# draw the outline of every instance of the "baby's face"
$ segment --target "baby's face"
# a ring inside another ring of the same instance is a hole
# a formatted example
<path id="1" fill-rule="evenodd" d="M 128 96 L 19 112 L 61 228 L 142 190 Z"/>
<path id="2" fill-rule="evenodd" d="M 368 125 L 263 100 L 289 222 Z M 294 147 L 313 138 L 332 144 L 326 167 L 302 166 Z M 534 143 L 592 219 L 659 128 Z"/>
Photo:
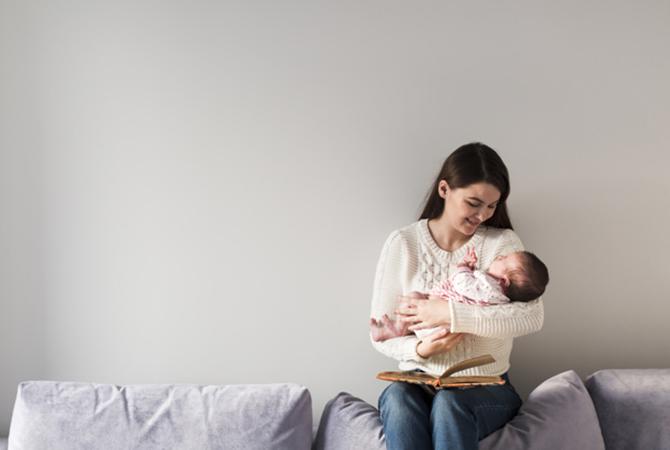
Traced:
<path id="1" fill-rule="evenodd" d="M 510 272 L 517 269 L 522 266 L 522 262 L 521 257 L 519 253 L 512 253 L 502 256 L 500 256 L 493 261 L 489 267 L 488 273 L 499 278 L 506 278 L 506 275 Z"/>

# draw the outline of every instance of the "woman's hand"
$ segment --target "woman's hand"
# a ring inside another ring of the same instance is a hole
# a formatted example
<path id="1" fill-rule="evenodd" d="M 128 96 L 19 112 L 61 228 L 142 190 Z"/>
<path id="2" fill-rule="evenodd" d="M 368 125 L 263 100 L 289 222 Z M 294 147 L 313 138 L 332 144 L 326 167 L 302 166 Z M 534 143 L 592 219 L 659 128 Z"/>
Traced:
<path id="1" fill-rule="evenodd" d="M 445 328 L 441 328 L 432 333 L 417 344 L 416 351 L 420 357 L 427 358 L 437 354 L 448 352 L 454 347 L 463 339 L 464 335 L 460 333 L 449 333 Z"/>
<path id="2" fill-rule="evenodd" d="M 443 299 L 430 295 L 428 299 L 422 299 L 406 297 L 400 297 L 400 302 L 395 313 L 401 321 L 411 324 L 408 330 L 413 331 L 428 328 L 439 327 L 450 328 L 451 319 L 449 303 Z"/>

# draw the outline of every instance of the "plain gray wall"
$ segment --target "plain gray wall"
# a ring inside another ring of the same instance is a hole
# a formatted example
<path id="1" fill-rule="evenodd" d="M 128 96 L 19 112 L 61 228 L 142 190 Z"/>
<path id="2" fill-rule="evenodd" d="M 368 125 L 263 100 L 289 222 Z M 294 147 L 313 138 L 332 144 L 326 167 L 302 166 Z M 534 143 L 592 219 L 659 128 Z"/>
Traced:
<path id="1" fill-rule="evenodd" d="M 116 383 L 259 383 L 293 381 L 310 387 L 317 419 L 325 402 L 343 389 L 374 403 L 385 384 L 374 379 L 375 372 L 393 368 L 395 363 L 374 352 L 368 340 L 367 327 L 375 263 L 388 232 L 415 220 L 426 191 L 447 153 L 467 141 L 480 140 L 498 149 L 512 173 L 511 216 L 525 245 L 546 260 L 551 272 L 543 331 L 516 341 L 511 376 L 523 395 L 553 373 L 573 368 L 584 376 L 601 367 L 669 367 L 670 267 L 668 145 L 670 134 L 670 4 L 664 1 L 522 2 L 93 2 L 83 1 L 0 1 L 0 362 L 0 435 L 7 432 L 16 385 L 23 379 L 79 380 Z"/>
<path id="2" fill-rule="evenodd" d="M 0 0 L 0 436 L 6 436 L 17 385 L 20 380 L 44 377 L 46 373 L 45 354 L 46 349 L 44 271 L 46 267 L 42 260 L 44 215 L 43 200 L 42 154 L 45 148 L 39 129 L 41 122 L 38 72 L 38 64 L 35 58 L 39 37 L 25 5 L 18 7 Z"/>

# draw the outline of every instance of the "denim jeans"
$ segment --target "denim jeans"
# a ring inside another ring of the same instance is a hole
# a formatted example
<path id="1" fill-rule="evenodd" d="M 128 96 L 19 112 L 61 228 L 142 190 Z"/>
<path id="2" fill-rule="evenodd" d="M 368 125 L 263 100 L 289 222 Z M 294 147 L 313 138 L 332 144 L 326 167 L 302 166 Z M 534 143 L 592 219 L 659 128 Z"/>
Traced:
<path id="1" fill-rule="evenodd" d="M 506 385 L 484 386 L 462 389 L 449 389 L 435 390 L 430 387 L 400 382 L 394 382 L 385 389 L 379 399 L 379 407 L 388 450 L 431 450 L 477 450 L 479 440 L 503 426 L 517 414 L 522 402 L 505 373 Z"/>

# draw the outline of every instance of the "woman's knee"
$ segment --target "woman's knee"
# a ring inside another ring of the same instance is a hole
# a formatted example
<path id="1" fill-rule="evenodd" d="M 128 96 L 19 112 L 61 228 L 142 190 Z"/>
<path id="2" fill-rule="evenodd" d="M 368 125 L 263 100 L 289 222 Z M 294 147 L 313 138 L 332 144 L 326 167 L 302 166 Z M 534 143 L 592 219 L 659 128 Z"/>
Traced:
<path id="1" fill-rule="evenodd" d="M 434 400 L 430 418 L 436 423 L 458 423 L 461 428 L 471 425 L 477 429 L 479 439 L 501 427 L 515 415 L 520 405 L 520 400 L 515 392 L 510 396 L 504 389 L 498 388 L 492 392 L 485 389 L 459 390 L 445 390 L 439 391 Z"/>
<path id="2" fill-rule="evenodd" d="M 399 382 L 394 382 L 385 389 L 380 396 L 379 401 L 379 409 L 382 415 L 391 413 L 398 414 L 408 413 L 417 408 L 422 408 L 426 406 L 423 391 L 421 387 L 412 384 Z"/>
<path id="3" fill-rule="evenodd" d="M 467 395 L 463 395 L 462 391 L 446 389 L 438 391 L 433 401 L 432 413 L 433 417 L 438 416 L 442 419 L 448 418 L 452 418 L 456 416 L 467 417 L 472 417 L 473 414 L 470 403 Z"/>
<path id="4" fill-rule="evenodd" d="M 412 393 L 411 385 L 407 383 L 394 382 L 387 386 L 384 390 L 380 396 L 379 401 L 379 405 L 380 409 L 385 405 L 393 405 L 402 404 Z"/>

